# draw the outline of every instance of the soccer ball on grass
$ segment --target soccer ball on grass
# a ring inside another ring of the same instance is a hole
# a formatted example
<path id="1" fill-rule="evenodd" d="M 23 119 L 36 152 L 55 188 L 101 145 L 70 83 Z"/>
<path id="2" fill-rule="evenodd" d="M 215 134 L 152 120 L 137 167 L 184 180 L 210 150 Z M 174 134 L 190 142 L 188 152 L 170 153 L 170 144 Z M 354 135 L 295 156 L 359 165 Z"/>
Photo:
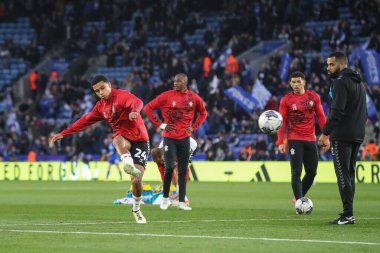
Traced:
<path id="1" fill-rule="evenodd" d="M 296 213 L 299 214 L 310 214 L 313 210 L 313 201 L 312 203 L 311 199 L 305 197 L 301 197 L 303 198 L 298 199 L 295 204 Z"/>

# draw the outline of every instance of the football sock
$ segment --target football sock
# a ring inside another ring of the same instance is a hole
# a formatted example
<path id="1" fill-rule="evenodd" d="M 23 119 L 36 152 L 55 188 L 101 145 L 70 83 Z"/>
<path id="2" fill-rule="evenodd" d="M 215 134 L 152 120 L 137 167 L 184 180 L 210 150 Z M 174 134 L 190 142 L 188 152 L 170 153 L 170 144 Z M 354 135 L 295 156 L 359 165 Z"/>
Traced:
<path id="1" fill-rule="evenodd" d="M 121 159 L 124 164 L 128 164 L 129 165 L 134 164 L 134 162 L 132 158 L 130 153 L 125 153 L 127 154 L 122 154 L 120 158 L 121 158 Z"/>
<path id="2" fill-rule="evenodd" d="M 136 211 L 140 210 L 140 202 L 142 198 L 141 196 L 139 197 L 135 197 L 137 196 L 132 195 L 132 202 L 133 208 L 132 206 L 132 211 L 136 212 Z"/>

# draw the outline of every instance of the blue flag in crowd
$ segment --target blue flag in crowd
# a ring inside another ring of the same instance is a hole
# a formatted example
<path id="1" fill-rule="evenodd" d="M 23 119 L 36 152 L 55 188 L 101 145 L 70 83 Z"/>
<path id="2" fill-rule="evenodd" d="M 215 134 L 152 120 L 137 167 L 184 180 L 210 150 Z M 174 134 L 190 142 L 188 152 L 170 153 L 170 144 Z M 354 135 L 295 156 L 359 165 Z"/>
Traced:
<path id="1" fill-rule="evenodd" d="M 258 107 L 259 103 L 257 99 L 251 96 L 252 95 L 243 90 L 240 86 L 236 85 L 228 89 L 224 90 L 224 93 L 246 111 L 250 114 L 254 109 Z"/>
<path id="2" fill-rule="evenodd" d="M 290 70 L 290 66 L 292 61 L 292 57 L 286 52 L 282 55 L 281 63 L 280 67 L 278 71 L 278 75 L 279 75 L 282 81 L 287 81 L 288 79 L 289 72 Z"/>
<path id="3" fill-rule="evenodd" d="M 257 77 L 256 82 L 252 90 L 251 95 L 255 98 L 256 98 L 259 103 L 258 105 L 262 110 L 266 105 L 271 96 L 271 92 L 267 89 L 266 88 L 258 78 Z"/>
<path id="4" fill-rule="evenodd" d="M 354 47 L 351 51 L 350 55 L 348 56 L 349 60 L 349 67 L 353 69 L 355 68 L 355 62 L 358 60 L 360 60 L 360 51 L 363 50 L 359 47 Z"/>
<path id="5" fill-rule="evenodd" d="M 364 70 L 367 82 L 369 86 L 372 86 L 376 84 L 380 84 L 380 68 L 379 57 L 376 51 L 372 50 L 366 50 L 360 49 L 359 53 L 361 62 Z"/>
<path id="6" fill-rule="evenodd" d="M 368 114 L 368 118 L 373 122 L 377 121 L 378 119 L 377 111 L 373 101 L 369 95 L 367 94 L 366 93 L 367 110 Z"/>
<path id="7" fill-rule="evenodd" d="M 231 48 L 227 47 L 219 54 L 218 59 L 212 64 L 212 68 L 215 69 L 217 69 L 219 67 L 226 67 L 227 63 L 227 61 L 229 57 L 232 52 Z"/>

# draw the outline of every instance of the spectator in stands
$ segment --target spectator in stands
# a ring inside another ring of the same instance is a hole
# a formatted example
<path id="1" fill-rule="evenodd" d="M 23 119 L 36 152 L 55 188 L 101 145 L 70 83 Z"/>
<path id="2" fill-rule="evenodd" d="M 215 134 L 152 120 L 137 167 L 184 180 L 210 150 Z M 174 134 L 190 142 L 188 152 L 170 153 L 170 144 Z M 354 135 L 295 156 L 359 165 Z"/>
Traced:
<path id="1" fill-rule="evenodd" d="M 30 75 L 29 76 L 29 80 L 30 90 L 32 94 L 32 98 L 34 101 L 37 97 L 38 87 L 37 81 L 38 81 L 39 74 L 38 71 L 32 71 Z"/>
<path id="2" fill-rule="evenodd" d="M 27 161 L 30 162 L 35 162 L 37 158 L 37 154 L 34 150 L 30 150 L 28 153 L 27 157 Z"/>
<path id="3" fill-rule="evenodd" d="M 377 160 L 378 150 L 378 146 L 375 144 L 374 140 L 370 140 L 365 146 L 362 152 L 361 156 L 362 160 L 371 161 L 375 161 Z"/>

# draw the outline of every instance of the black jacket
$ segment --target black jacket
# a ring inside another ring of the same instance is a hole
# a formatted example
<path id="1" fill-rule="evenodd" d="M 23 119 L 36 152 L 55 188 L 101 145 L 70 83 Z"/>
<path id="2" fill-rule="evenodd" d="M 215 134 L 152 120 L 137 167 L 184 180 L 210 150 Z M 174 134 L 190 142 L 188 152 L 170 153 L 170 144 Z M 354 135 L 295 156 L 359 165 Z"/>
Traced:
<path id="1" fill-rule="evenodd" d="M 351 69 L 347 68 L 339 72 L 336 79 L 332 81 L 329 95 L 331 100 L 328 118 L 322 132 L 326 135 L 330 135 L 330 140 L 338 140 L 358 143 L 362 143 L 365 135 L 365 126 L 367 118 L 366 89 L 359 74 Z"/>

